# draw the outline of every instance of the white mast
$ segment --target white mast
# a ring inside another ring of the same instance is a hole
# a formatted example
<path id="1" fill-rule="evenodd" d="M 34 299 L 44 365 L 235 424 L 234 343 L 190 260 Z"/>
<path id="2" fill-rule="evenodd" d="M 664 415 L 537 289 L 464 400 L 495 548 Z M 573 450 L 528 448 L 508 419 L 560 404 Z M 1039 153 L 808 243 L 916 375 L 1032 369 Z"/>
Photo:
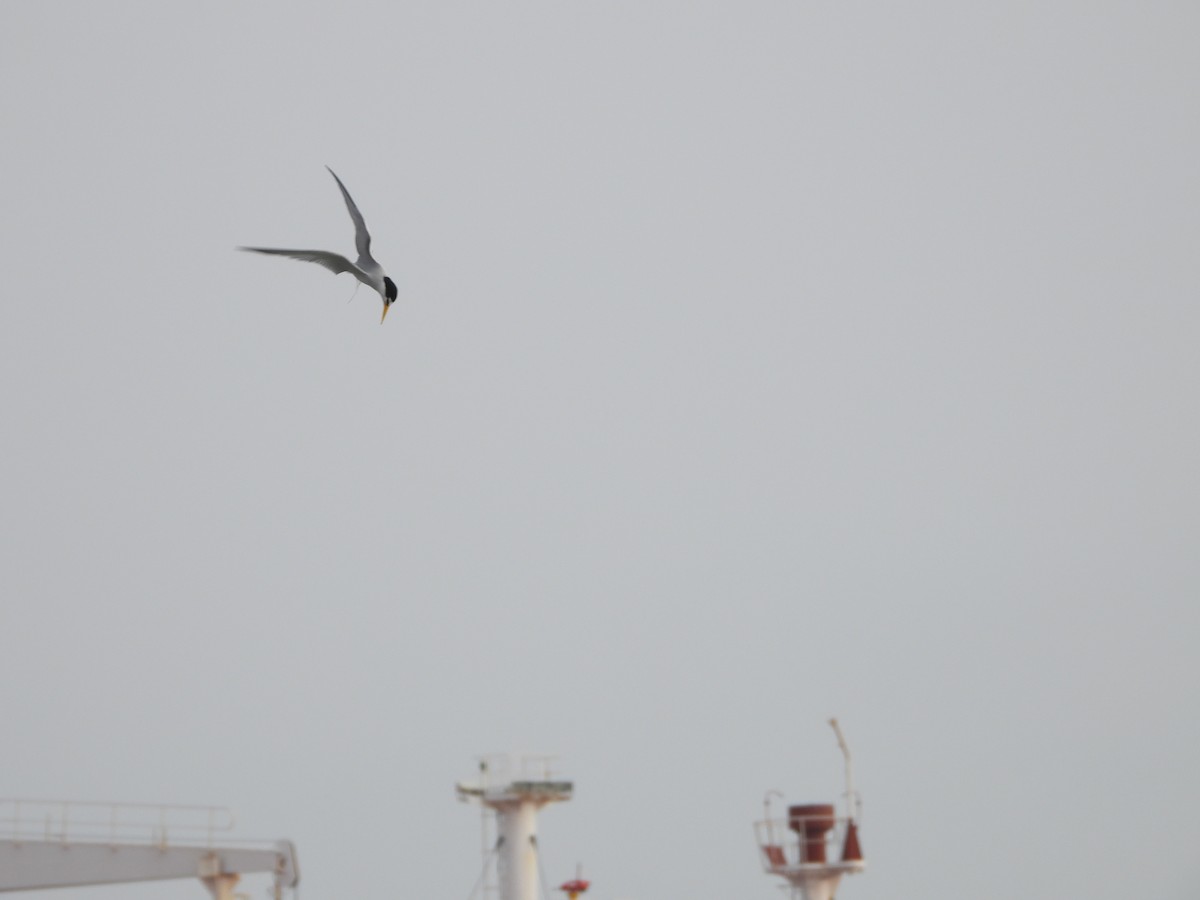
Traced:
<path id="1" fill-rule="evenodd" d="M 573 786 L 572 782 L 550 779 L 549 757 L 522 757 L 512 773 L 508 774 L 511 761 L 505 756 L 486 758 L 482 771 L 486 776 L 478 783 L 459 783 L 456 788 L 460 800 L 477 802 L 496 813 L 498 837 L 494 851 L 497 857 L 500 900 L 538 900 L 537 813 L 545 804 L 572 799 Z"/>

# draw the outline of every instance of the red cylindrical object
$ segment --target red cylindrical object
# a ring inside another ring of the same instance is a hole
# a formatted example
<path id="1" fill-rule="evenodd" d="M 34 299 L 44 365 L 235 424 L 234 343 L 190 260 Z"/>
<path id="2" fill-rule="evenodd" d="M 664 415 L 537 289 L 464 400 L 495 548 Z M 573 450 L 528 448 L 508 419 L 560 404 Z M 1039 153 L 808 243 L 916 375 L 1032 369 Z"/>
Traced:
<path id="1" fill-rule="evenodd" d="M 801 836 L 801 863 L 826 863 L 826 833 L 834 827 L 835 821 L 834 806 L 823 804 L 789 806 L 788 813 L 789 827 Z"/>

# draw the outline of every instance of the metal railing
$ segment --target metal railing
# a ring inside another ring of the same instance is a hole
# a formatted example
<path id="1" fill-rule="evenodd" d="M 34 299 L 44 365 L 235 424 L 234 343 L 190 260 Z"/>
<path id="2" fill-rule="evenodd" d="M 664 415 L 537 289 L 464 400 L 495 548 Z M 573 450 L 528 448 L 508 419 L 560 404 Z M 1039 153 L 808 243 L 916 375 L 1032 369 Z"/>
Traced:
<path id="1" fill-rule="evenodd" d="M 818 840 L 803 836 L 792 827 L 798 823 L 802 829 L 804 819 L 797 817 L 786 819 L 769 819 L 754 823 L 755 836 L 760 849 L 763 868 L 769 872 L 778 872 L 783 869 L 812 864 L 827 865 L 838 865 L 842 863 L 842 855 L 849 819 L 844 817 L 832 818 L 833 824 Z M 831 817 L 821 816 L 816 818 L 829 822 Z M 823 853 L 815 847 L 814 843 L 820 843 Z M 858 861 L 850 864 L 857 867 L 862 863 Z"/>
<path id="2" fill-rule="evenodd" d="M 92 843 L 201 846 L 212 847 L 217 835 L 224 835 L 234 828 L 234 815 L 228 808 L 211 806 L 110 803 L 19 798 L 2 798 L 0 802 L 0 838 L 15 840 Z"/>

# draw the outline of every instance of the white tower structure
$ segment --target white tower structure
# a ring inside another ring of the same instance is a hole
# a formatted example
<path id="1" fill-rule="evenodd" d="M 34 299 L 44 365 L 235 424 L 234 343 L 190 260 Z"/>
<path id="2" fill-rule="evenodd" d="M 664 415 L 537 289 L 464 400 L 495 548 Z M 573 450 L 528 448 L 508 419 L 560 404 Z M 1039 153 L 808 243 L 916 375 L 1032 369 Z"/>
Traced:
<path id="1" fill-rule="evenodd" d="M 866 865 L 858 838 L 859 799 L 853 787 L 850 752 L 836 719 L 830 721 L 845 759 L 847 816 L 838 818 L 833 804 L 805 804 L 788 806 L 786 819 L 771 818 L 771 798 L 784 796 L 778 791 L 768 791 L 764 798 L 764 820 L 757 823 L 755 827 L 765 871 L 785 878 L 790 888 L 791 900 L 832 900 L 843 875 L 862 872 Z"/>
<path id="2" fill-rule="evenodd" d="M 497 861 L 500 900 L 538 900 L 538 877 L 537 812 L 548 803 L 571 800 L 574 785 L 568 781 L 551 779 L 548 757 L 521 757 L 515 760 L 502 754 L 481 759 L 479 782 L 457 783 L 456 788 L 459 800 L 476 802 L 495 813 L 497 825 L 497 839 L 493 848 L 486 848 L 485 866 L 493 853 Z"/>

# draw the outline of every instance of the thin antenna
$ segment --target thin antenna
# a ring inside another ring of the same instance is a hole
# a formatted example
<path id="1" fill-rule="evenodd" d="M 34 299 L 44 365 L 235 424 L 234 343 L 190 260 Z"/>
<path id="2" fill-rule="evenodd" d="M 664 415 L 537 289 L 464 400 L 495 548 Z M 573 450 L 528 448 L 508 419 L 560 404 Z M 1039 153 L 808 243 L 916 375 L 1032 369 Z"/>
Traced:
<path id="1" fill-rule="evenodd" d="M 483 900 L 489 900 L 493 893 L 493 885 L 489 877 L 493 848 L 489 833 L 489 819 L 492 811 L 485 805 L 481 803 L 481 849 L 483 860 L 483 867 L 480 878 Z M 479 766 L 481 787 L 486 791 L 489 786 L 489 768 L 487 759 L 480 759 Z"/>
<path id="2" fill-rule="evenodd" d="M 841 750 L 845 759 L 846 781 L 846 793 L 848 813 L 848 818 L 853 822 L 856 818 L 856 795 L 853 785 L 852 763 L 850 750 L 836 718 L 830 718 L 829 723 L 835 732 Z"/>

